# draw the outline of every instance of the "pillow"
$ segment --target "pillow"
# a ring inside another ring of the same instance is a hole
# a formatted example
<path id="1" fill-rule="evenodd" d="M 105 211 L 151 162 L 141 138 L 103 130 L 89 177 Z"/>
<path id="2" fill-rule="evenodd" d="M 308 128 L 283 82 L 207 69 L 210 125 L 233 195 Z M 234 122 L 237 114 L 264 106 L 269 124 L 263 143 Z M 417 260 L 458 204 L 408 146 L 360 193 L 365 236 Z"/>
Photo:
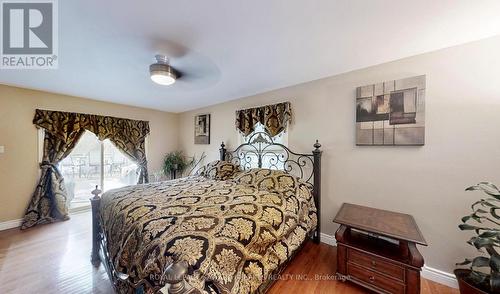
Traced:
<path id="1" fill-rule="evenodd" d="M 312 187 L 310 184 L 306 183 L 299 178 L 279 170 L 261 169 L 253 169 L 239 173 L 233 180 L 237 183 L 242 184 L 262 190 L 278 193 L 286 197 L 305 193 L 311 195 Z"/>
<path id="2" fill-rule="evenodd" d="M 226 180 L 232 178 L 235 173 L 240 171 L 238 166 L 232 163 L 224 161 L 217 160 L 207 164 L 204 168 L 202 175 L 210 179 L 219 180 Z"/>

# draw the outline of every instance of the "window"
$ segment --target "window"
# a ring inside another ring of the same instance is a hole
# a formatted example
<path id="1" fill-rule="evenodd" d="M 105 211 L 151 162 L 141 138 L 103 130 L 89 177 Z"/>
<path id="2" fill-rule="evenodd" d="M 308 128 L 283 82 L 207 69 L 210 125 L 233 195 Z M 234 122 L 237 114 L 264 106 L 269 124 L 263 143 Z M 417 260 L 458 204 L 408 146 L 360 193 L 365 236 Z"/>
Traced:
<path id="1" fill-rule="evenodd" d="M 100 141 L 93 133 L 87 131 L 82 136 L 73 151 L 63 160 L 59 163 L 58 167 L 63 176 L 66 187 L 71 208 L 75 208 L 89 205 L 90 192 L 98 185 L 104 191 L 129 185 L 137 184 L 138 178 L 138 166 L 113 145 L 109 140 Z"/>
<path id="2" fill-rule="evenodd" d="M 284 169 L 284 162 L 282 162 L 282 159 L 285 154 L 285 150 L 275 145 L 273 145 L 266 148 L 264 153 L 262 155 L 262 168 L 278 169 L 280 170 Z M 249 143 L 249 140 L 252 139 L 252 141 L 256 138 L 255 134 L 260 132 L 267 133 L 263 125 L 259 123 L 255 126 L 255 130 L 247 136 L 242 135 L 244 134 L 239 133 L 239 145 L 246 143 Z M 273 142 L 275 144 L 281 144 L 287 147 L 288 143 L 288 132 L 281 132 L 281 133 L 272 138 L 268 135 L 263 139 L 267 139 L 271 138 Z M 258 167 L 258 159 L 257 155 L 251 152 L 252 147 L 244 147 L 244 151 L 251 151 L 244 154 L 248 157 L 251 164 L 251 168 L 255 168 Z M 253 143 L 257 149 L 259 143 Z M 267 144 L 263 144 L 260 148 L 264 148 Z"/>
<path id="3" fill-rule="evenodd" d="M 242 143 L 247 143 L 249 139 L 250 138 L 256 133 L 262 132 L 267 133 L 264 127 L 261 123 L 257 123 L 255 126 L 254 132 L 253 132 L 247 136 L 243 135 L 241 132 L 238 132 L 239 136 L 239 145 L 244 144 Z M 274 137 L 272 139 L 274 143 L 278 143 L 283 145 L 286 146 L 288 145 L 288 132 L 281 132 L 281 133 Z"/>

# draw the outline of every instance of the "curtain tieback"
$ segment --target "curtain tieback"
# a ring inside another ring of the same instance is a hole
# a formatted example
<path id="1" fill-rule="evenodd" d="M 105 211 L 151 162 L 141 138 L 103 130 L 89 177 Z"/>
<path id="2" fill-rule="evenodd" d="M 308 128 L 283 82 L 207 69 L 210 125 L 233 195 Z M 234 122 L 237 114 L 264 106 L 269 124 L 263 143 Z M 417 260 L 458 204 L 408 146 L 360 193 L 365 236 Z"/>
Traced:
<path id="1" fill-rule="evenodd" d="M 40 167 L 43 168 L 48 168 L 53 167 L 51 168 L 56 168 L 56 165 L 47 161 L 43 161 L 40 163 Z"/>
<path id="2" fill-rule="evenodd" d="M 57 170 L 57 166 L 54 164 L 47 161 L 42 161 L 40 164 L 40 168 L 52 168 L 56 170 Z"/>
<path id="3" fill-rule="evenodd" d="M 40 168 L 43 169 L 50 169 L 56 173 L 59 177 L 63 177 L 58 169 L 56 164 L 51 163 L 47 161 L 42 161 L 40 164 Z"/>

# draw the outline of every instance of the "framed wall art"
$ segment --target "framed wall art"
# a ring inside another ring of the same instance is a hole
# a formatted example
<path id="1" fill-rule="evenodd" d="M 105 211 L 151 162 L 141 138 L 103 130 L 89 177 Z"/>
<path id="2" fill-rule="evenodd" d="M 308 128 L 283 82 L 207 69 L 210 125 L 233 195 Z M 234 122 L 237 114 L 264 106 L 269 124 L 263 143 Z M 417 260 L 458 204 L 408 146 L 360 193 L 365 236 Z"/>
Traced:
<path id="1" fill-rule="evenodd" d="M 426 77 L 423 75 L 414 77 L 390 81 L 359 87 L 356 92 L 356 145 L 365 146 L 420 146 L 425 144 L 425 99 Z"/>
<path id="2" fill-rule="evenodd" d="M 194 143 L 197 144 L 210 144 L 210 114 L 203 114 L 195 116 L 194 131 Z"/>

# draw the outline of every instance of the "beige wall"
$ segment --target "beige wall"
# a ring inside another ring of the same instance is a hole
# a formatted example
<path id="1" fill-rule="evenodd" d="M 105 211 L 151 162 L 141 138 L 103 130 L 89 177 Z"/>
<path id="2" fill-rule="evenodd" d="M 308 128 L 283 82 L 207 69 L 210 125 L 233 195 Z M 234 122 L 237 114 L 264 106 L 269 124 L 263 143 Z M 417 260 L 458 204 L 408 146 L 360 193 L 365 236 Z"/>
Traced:
<path id="1" fill-rule="evenodd" d="M 422 249 L 428 266 L 451 272 L 455 262 L 462 260 L 464 254 L 476 254 L 465 243 L 469 235 L 459 232 L 457 227 L 460 217 L 467 213 L 471 203 L 483 195 L 463 191 L 466 186 L 485 180 L 500 183 L 500 37 L 489 39 L 376 66 L 328 78 L 257 95 L 210 107 L 184 113 L 179 117 L 180 133 L 180 147 L 189 154 L 207 152 L 210 159 L 216 159 L 220 142 L 224 141 L 234 148 L 237 136 L 234 127 L 235 110 L 286 100 L 291 101 L 294 112 L 294 123 L 289 130 L 289 147 L 299 151 L 311 151 L 314 139 L 319 139 L 323 146 L 322 229 L 324 233 L 333 235 L 337 227 L 331 220 L 343 202 L 349 202 L 413 214 L 430 246 Z M 355 90 L 357 86 L 419 75 L 427 74 L 426 111 L 426 145 L 422 147 L 355 147 Z M 211 113 L 212 125 L 211 129 L 212 139 L 210 145 L 193 145 L 193 116 L 199 113 Z"/>
<path id="2" fill-rule="evenodd" d="M 52 110 L 99 114 L 134 119 L 146 120 L 150 122 L 151 133 L 148 139 L 148 164 L 150 173 L 160 169 L 162 158 L 166 153 L 177 148 L 178 128 L 177 115 L 158 111 L 67 96 L 6 86 L 0 85 L 0 145 L 5 146 L 6 153 L 0 155 L 0 222 L 22 218 L 38 178 L 38 146 L 37 131 L 32 121 L 36 108 Z"/>

